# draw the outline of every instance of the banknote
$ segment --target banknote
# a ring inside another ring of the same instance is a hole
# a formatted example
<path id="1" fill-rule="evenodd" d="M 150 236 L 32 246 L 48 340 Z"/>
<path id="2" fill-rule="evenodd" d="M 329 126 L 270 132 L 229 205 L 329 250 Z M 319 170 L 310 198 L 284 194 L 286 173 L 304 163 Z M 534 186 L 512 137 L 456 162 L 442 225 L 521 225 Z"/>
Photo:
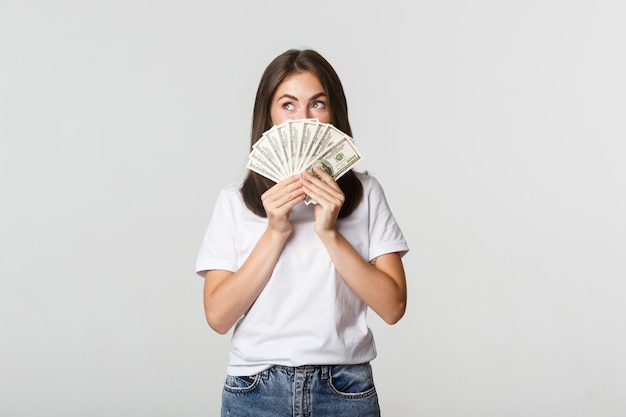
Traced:
<path id="1" fill-rule="evenodd" d="M 336 180 L 342 176 L 358 162 L 363 158 L 350 138 L 346 136 L 327 148 L 325 152 L 317 157 L 305 170 L 313 175 L 317 176 L 313 170 L 313 167 L 319 167 Z M 305 204 L 315 203 L 308 195 L 305 199 Z"/>
<path id="2" fill-rule="evenodd" d="M 363 158 L 354 144 L 353 138 L 330 124 L 320 122 L 316 119 L 298 119 L 287 121 L 272 127 L 263 133 L 253 146 L 246 165 L 247 168 L 277 183 L 288 176 L 298 174 L 307 171 L 313 173 L 312 167 L 317 166 L 323 169 L 336 180 L 343 175 Z M 315 203 L 311 198 L 307 197 L 306 204 Z"/>
<path id="3" fill-rule="evenodd" d="M 271 172 L 278 178 L 284 178 L 285 174 L 283 174 L 282 161 L 275 152 L 274 149 L 268 140 L 259 140 L 254 145 L 252 150 L 249 155 L 247 168 L 267 177 L 266 172 Z M 253 167 L 263 167 L 262 172 L 261 172 Z"/>
<path id="4" fill-rule="evenodd" d="M 302 129 L 300 133 L 299 142 L 299 149 L 296 157 L 298 161 L 297 165 L 298 171 L 302 170 L 307 162 L 312 149 L 317 140 L 324 129 L 324 125 L 315 119 L 303 120 Z"/>

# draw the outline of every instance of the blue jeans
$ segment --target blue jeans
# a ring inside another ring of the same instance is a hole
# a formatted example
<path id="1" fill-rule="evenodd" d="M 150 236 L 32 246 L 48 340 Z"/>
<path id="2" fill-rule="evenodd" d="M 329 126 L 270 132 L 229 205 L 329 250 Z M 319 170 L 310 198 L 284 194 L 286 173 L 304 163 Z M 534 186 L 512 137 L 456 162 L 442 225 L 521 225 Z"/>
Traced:
<path id="1" fill-rule="evenodd" d="M 379 405 L 370 363 L 356 365 L 284 367 L 275 366 L 256 375 L 242 377 L 226 376 L 222 398 L 221 417 L 380 417 Z"/>

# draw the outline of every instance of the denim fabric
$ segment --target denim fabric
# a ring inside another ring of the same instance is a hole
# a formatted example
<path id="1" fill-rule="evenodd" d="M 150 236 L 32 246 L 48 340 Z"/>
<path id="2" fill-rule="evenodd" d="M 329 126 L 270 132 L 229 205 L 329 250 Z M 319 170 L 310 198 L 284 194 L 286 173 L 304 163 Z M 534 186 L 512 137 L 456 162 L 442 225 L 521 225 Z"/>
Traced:
<path id="1" fill-rule="evenodd" d="M 222 398 L 221 417 L 379 417 L 380 413 L 377 394 L 374 385 L 370 363 L 357 365 L 284 367 L 275 366 L 254 376 L 226 376 Z"/>

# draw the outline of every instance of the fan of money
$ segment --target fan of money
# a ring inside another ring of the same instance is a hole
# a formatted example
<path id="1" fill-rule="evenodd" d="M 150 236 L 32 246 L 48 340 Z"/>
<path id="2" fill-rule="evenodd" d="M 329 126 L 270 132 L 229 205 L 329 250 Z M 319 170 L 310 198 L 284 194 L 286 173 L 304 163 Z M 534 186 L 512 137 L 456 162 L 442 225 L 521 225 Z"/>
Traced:
<path id="1" fill-rule="evenodd" d="M 323 169 L 335 179 L 339 178 L 362 158 L 351 137 L 330 124 L 320 122 L 316 119 L 289 120 L 274 126 L 265 132 L 253 146 L 248 158 L 247 168 L 277 182 L 291 175 L 299 174 L 304 171 L 312 172 L 312 167 L 317 166 Z"/>

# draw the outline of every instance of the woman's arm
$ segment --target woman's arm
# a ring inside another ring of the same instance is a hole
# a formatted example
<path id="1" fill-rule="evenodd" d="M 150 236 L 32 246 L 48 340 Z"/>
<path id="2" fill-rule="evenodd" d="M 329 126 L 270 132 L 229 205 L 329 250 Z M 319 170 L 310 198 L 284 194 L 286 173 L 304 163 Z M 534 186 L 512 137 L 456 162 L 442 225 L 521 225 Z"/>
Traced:
<path id="1" fill-rule="evenodd" d="M 336 269 L 350 288 L 387 323 L 393 324 L 400 320 L 404 314 L 406 307 L 407 294 L 405 273 L 400 255 L 396 253 L 391 253 L 380 256 L 370 263 L 364 260 L 354 248 L 336 228 L 336 220 L 340 209 L 345 199 L 344 194 L 332 177 L 319 168 L 314 168 L 320 179 L 308 173 L 304 173 L 301 180 L 306 193 L 317 201 L 315 209 L 315 230 L 326 248 Z"/>
<path id="2" fill-rule="evenodd" d="M 403 317 L 406 308 L 407 294 L 405 274 L 399 253 L 391 253 L 380 256 L 368 264 L 346 239 L 336 230 L 318 234 L 328 251 L 337 271 L 352 290 L 388 324 L 395 324 Z"/>
<path id="3" fill-rule="evenodd" d="M 269 280 L 283 248 L 293 229 L 289 216 L 292 208 L 304 199 L 305 195 L 297 177 L 290 177 L 273 186 L 261 197 L 268 216 L 268 225 L 248 258 L 236 272 L 221 270 L 210 270 L 206 272 L 204 291 L 204 305 L 207 322 L 216 332 L 223 334 L 227 332 L 252 305 Z"/>

